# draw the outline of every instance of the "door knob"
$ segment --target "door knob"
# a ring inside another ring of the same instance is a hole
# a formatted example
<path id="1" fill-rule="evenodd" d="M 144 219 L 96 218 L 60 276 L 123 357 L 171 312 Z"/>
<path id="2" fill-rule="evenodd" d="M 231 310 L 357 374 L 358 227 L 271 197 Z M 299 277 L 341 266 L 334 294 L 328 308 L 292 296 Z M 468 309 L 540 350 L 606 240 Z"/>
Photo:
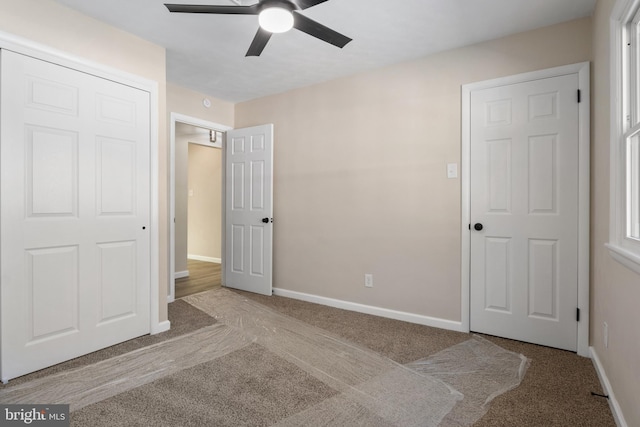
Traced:
<path id="1" fill-rule="evenodd" d="M 474 229 L 477 231 L 481 231 L 483 229 L 483 225 L 481 223 L 477 223 L 474 225 Z"/>
<path id="2" fill-rule="evenodd" d="M 264 223 L 269 223 L 269 218 L 265 218 L 267 217 L 261 219 L 263 220 L 260 220 Z"/>

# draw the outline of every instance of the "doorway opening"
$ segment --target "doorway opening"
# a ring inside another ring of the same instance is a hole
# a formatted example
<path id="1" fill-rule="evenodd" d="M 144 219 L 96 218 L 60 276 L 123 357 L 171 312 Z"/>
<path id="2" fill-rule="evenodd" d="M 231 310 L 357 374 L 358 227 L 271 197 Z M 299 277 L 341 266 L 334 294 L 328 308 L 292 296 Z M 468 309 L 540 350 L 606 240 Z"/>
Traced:
<path id="1" fill-rule="evenodd" d="M 168 298 L 169 302 L 190 294 L 204 291 L 221 285 L 223 274 L 222 262 L 224 243 L 223 222 L 224 224 L 224 156 L 223 141 L 226 131 L 231 128 L 222 125 L 172 113 L 171 118 L 170 146 L 171 152 L 170 188 L 171 228 L 169 245 L 170 249 L 169 286 Z"/>

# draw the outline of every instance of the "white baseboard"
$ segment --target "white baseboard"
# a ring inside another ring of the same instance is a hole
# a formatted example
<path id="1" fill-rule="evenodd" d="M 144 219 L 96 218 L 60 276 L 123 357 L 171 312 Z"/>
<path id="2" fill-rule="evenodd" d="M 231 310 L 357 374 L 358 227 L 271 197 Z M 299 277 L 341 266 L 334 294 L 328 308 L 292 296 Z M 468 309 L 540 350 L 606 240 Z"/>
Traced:
<path id="1" fill-rule="evenodd" d="M 151 331 L 151 335 L 153 335 L 167 331 L 170 329 L 170 322 L 169 320 L 165 320 L 165 321 L 152 325 Z"/>
<path id="2" fill-rule="evenodd" d="M 609 404 L 614 418 L 618 427 L 629 427 L 625 420 L 621 409 L 613 392 L 612 388 L 605 371 L 598 357 L 594 347 L 590 347 L 591 357 L 605 394 L 609 396 Z"/>
<path id="3" fill-rule="evenodd" d="M 361 313 L 399 320 L 422 325 L 461 332 L 469 332 L 463 329 L 461 322 L 452 321 L 444 319 L 436 318 L 405 312 L 399 311 L 340 300 L 309 294 L 278 288 L 273 288 L 273 294 L 294 299 L 305 301 Z"/>
<path id="4" fill-rule="evenodd" d="M 175 275 L 175 279 L 177 279 L 184 278 L 189 276 L 189 272 L 188 270 L 184 270 L 186 271 L 175 272 L 174 277 Z"/>
<path id="5" fill-rule="evenodd" d="M 189 259 L 201 261 L 205 262 L 216 263 L 220 264 L 221 262 L 221 258 L 216 258 L 203 256 L 197 255 L 188 254 L 187 257 Z"/>

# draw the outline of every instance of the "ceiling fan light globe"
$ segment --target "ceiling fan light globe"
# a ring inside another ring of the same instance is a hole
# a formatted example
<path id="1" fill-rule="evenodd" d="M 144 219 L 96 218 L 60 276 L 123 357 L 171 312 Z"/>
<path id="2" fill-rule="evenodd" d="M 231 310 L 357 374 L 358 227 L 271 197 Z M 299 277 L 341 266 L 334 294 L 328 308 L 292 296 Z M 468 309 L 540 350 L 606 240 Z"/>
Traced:
<path id="1" fill-rule="evenodd" d="M 262 10 L 259 15 L 259 24 L 261 28 L 272 33 L 283 33 L 288 31 L 293 28 L 294 18 L 291 11 L 282 7 L 273 6 L 275 7 L 268 7 Z"/>

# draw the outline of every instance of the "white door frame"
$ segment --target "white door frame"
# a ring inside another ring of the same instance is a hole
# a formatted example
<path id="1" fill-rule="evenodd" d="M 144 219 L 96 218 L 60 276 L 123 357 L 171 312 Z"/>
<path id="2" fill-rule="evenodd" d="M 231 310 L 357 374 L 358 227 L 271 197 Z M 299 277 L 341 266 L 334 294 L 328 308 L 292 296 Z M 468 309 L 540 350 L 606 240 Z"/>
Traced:
<path id="1" fill-rule="evenodd" d="M 158 135 L 159 120 L 158 109 L 159 97 L 158 82 L 132 74 L 67 53 L 33 41 L 4 32 L 0 32 L 0 49 L 5 49 L 35 58 L 80 71 L 136 88 L 149 93 L 150 99 L 150 224 L 150 333 L 154 334 L 169 330 L 170 324 L 168 320 L 160 322 L 159 315 L 160 294 L 159 289 L 159 187 L 158 175 L 159 171 L 158 152 Z"/>
<path id="2" fill-rule="evenodd" d="M 470 142 L 471 92 L 485 89 L 571 74 L 578 74 L 581 99 L 579 106 L 579 190 L 578 223 L 578 291 L 577 300 L 580 311 L 580 319 L 578 323 L 577 352 L 581 356 L 590 357 L 589 348 L 589 232 L 590 210 L 590 62 L 579 63 L 474 83 L 462 85 L 461 187 L 461 321 L 463 331 L 470 332 L 470 245 L 471 233 L 469 229 L 470 219 L 470 168 L 471 164 L 470 151 Z"/>
<path id="3" fill-rule="evenodd" d="M 203 128 L 217 130 L 223 132 L 233 129 L 232 127 L 188 116 L 179 113 L 171 112 L 170 117 L 170 166 L 169 177 L 170 207 L 169 220 L 170 224 L 169 243 L 169 269 L 168 276 L 169 280 L 168 293 L 168 302 L 173 302 L 175 299 L 175 150 L 176 146 L 175 135 L 176 122 L 182 123 Z M 222 224 L 224 224 L 224 214 L 225 208 L 224 204 L 225 196 L 224 161 L 226 154 L 224 144 L 221 142 L 219 146 L 222 150 L 222 161 L 223 165 L 222 178 Z M 225 236 L 224 225 L 222 228 L 222 245 L 224 254 Z M 224 267 L 222 279 L 224 283 Z"/>

